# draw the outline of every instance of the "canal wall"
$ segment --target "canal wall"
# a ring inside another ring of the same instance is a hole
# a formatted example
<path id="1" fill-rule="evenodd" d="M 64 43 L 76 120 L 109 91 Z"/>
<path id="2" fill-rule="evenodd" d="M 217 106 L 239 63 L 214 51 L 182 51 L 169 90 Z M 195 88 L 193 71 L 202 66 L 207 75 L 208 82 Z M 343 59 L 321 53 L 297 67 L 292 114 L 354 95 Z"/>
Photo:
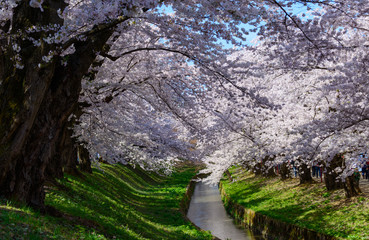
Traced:
<path id="1" fill-rule="evenodd" d="M 282 240 L 335 240 L 336 238 L 329 236 L 301 227 L 291 224 L 280 221 L 246 208 L 235 202 L 227 195 L 220 182 L 219 188 L 224 205 L 228 213 L 235 219 L 236 223 L 244 227 L 249 229 L 257 235 L 261 235 L 264 239 L 273 240 L 275 239 Z"/>

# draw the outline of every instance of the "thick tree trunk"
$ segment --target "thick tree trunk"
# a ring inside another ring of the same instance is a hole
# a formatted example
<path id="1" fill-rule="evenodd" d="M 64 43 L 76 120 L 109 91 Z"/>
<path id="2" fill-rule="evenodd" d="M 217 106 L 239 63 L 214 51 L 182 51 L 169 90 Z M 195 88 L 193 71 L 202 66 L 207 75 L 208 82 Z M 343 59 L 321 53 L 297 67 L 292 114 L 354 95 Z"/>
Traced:
<path id="1" fill-rule="evenodd" d="M 22 50 L 20 54 L 24 62 L 24 69 L 15 69 L 11 60 L 11 55 L 7 57 L 0 57 L 8 61 L 2 62 L 4 69 L 0 91 L 1 98 L 0 133 L 0 195 L 22 201 L 36 208 L 44 209 L 44 192 L 43 187 L 45 179 L 46 170 L 53 161 L 63 128 L 78 101 L 82 77 L 88 70 L 95 57 L 95 52 L 100 51 L 111 34 L 113 30 L 98 31 L 85 42 L 76 41 L 74 45 L 76 50 L 68 59 L 68 64 L 65 68 L 61 63 L 61 59 L 56 57 L 49 63 L 38 66 L 38 63 L 42 63 L 42 57 L 48 54 L 55 46 L 44 44 L 40 47 L 35 47 L 26 40 L 16 40 Z M 24 24 L 48 24 L 61 22 L 57 15 L 56 10 L 61 8 L 65 1 L 49 0 L 44 3 L 45 12 L 30 7 L 28 1 L 21 1 L 14 14 L 13 21 L 13 29 L 17 30 L 25 28 Z"/>
<path id="2" fill-rule="evenodd" d="M 51 158 L 45 173 L 48 178 L 62 178 L 64 172 L 71 173 L 69 174 L 77 175 L 78 173 L 77 167 L 78 163 L 77 158 L 77 150 L 75 141 L 72 137 L 73 132 L 70 128 L 73 123 L 67 122 L 63 127 L 60 134 L 59 139 L 55 142 L 57 142 L 56 151 L 53 158 Z"/>
<path id="3" fill-rule="evenodd" d="M 57 149 L 56 156 L 58 158 L 62 165 L 62 171 L 74 175 L 78 175 L 79 173 L 77 167 L 78 163 L 77 156 L 77 144 L 74 138 L 72 138 L 73 132 L 73 130 L 69 128 L 71 127 L 73 123 L 68 123 L 63 129 L 62 135 Z"/>
<path id="4" fill-rule="evenodd" d="M 304 163 L 300 163 L 299 166 L 298 171 L 299 169 L 299 176 L 300 184 L 310 183 L 314 181 L 313 180 L 311 174 L 311 170 L 308 166 L 308 165 Z"/>
<path id="5" fill-rule="evenodd" d="M 337 167 L 342 168 L 344 165 L 344 160 L 341 154 L 337 154 L 332 160 L 330 163 L 325 166 L 325 170 L 324 179 L 325 185 L 328 191 L 329 190 L 333 190 L 340 189 L 344 188 L 343 183 L 339 177 L 339 173 L 335 172 L 335 169 L 337 169 Z"/>
<path id="6" fill-rule="evenodd" d="M 3 62 L 5 69 L 1 76 L 2 82 L 0 87 L 1 103 L 0 142 L 2 147 L 0 151 L 0 190 L 0 194 L 26 202 L 34 206 L 43 206 L 44 194 L 42 188 L 44 177 L 44 172 L 55 143 L 52 138 L 59 133 L 55 128 L 50 131 L 46 131 L 49 126 L 59 124 L 53 119 L 48 120 L 53 114 L 47 105 L 48 95 L 52 94 L 49 89 L 53 81 L 53 77 L 56 72 L 56 61 L 47 64 L 47 66 L 38 67 L 43 55 L 47 55 L 52 48 L 51 46 L 35 47 L 27 40 L 14 39 L 10 45 L 17 44 L 22 49 L 19 54 L 23 61 L 24 69 L 15 69 L 11 57 L 15 54 L 9 47 Z M 22 1 L 15 10 L 13 17 L 13 32 L 24 28 L 29 24 L 37 24 L 46 25 L 46 21 L 50 23 L 62 23 L 58 16 L 51 13 L 51 8 L 47 8 L 42 15 L 38 9 L 30 8 L 27 1 Z M 62 1 L 48 1 L 49 6 L 62 8 Z M 35 37 L 41 37 L 43 34 L 37 33 Z"/>
<path id="7" fill-rule="evenodd" d="M 57 67 L 49 72 L 53 72 L 50 83 L 43 95 L 43 99 L 39 104 L 31 105 L 39 110 L 34 112 L 34 121 L 29 123 L 30 132 L 26 132 L 22 125 L 15 130 L 22 141 L 19 142 L 17 138 L 11 142 L 11 146 L 8 157 L 3 155 L 2 157 L 7 158 L 6 162 L 11 163 L 3 174 L 6 175 L 6 180 L 1 179 L 1 189 L 7 189 L 6 195 L 13 197 L 19 200 L 24 201 L 35 207 L 43 207 L 43 202 L 44 196 L 43 189 L 43 185 L 45 178 L 45 169 L 56 167 L 48 165 L 54 162 L 50 160 L 56 158 L 55 153 L 58 146 L 61 133 L 69 115 L 71 114 L 73 107 L 77 102 L 80 89 L 80 80 L 76 79 L 59 79 L 65 74 L 62 68 Z M 34 83 L 38 82 L 36 78 Z"/>

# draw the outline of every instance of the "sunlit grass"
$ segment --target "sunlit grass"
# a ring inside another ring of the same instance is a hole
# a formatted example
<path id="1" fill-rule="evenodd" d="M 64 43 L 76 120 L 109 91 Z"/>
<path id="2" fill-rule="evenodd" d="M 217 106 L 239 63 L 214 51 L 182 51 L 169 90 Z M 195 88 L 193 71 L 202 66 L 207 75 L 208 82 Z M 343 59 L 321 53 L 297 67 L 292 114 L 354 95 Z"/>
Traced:
<path id="1" fill-rule="evenodd" d="M 222 182 L 225 192 L 234 200 L 247 208 L 282 221 L 288 222 L 320 232 L 345 239 L 369 239 L 367 232 L 369 225 L 369 202 L 367 196 L 361 196 L 350 199 L 346 199 L 343 190 L 330 191 L 326 191 L 323 183 L 306 184 L 300 185 L 298 179 L 289 179 L 283 182 L 278 178 L 267 178 L 255 177 L 252 173 L 244 171 L 239 166 L 229 170 L 237 181 L 232 183 L 225 179 Z"/>
<path id="2" fill-rule="evenodd" d="M 121 165 L 107 165 L 103 164 L 98 168 L 93 168 L 93 174 L 85 174 L 82 178 L 68 175 L 63 179 L 58 181 L 57 186 L 48 186 L 46 204 L 54 207 L 65 214 L 59 218 L 42 215 L 29 208 L 2 200 L 0 206 L 0 239 L 212 239 L 211 234 L 199 231 L 189 223 L 185 221 L 179 210 L 179 204 L 186 190 L 187 185 L 190 179 L 195 173 L 195 168 L 185 168 L 168 178 L 153 174 L 147 174 L 141 169 L 134 169 Z"/>

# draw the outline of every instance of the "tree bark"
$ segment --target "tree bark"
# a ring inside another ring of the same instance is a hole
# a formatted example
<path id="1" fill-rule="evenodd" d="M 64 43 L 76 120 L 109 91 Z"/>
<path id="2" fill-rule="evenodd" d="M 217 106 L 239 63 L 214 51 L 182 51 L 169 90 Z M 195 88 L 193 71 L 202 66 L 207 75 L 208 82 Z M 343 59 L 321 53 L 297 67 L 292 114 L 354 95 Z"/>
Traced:
<path id="1" fill-rule="evenodd" d="M 280 174 L 281 180 L 285 180 L 289 178 L 290 178 L 290 171 L 288 167 L 286 162 L 283 162 L 280 166 Z"/>
<path id="2" fill-rule="evenodd" d="M 78 163 L 77 156 L 77 148 L 76 144 L 77 144 L 74 138 L 72 138 L 73 132 L 73 130 L 69 128 L 74 124 L 68 122 L 63 128 L 62 135 L 57 149 L 56 156 L 58 158 L 62 165 L 62 171 L 73 175 L 78 175 L 79 173 L 77 167 Z"/>
<path id="3" fill-rule="evenodd" d="M 307 164 L 303 163 L 300 162 L 298 170 L 299 176 L 300 184 L 311 183 L 313 182 L 313 180 L 311 176 L 311 170 L 308 166 Z"/>
<path id="4" fill-rule="evenodd" d="M 260 176 L 262 175 L 262 163 L 258 162 L 260 163 L 255 164 L 252 168 L 252 172 L 253 171 L 255 175 Z"/>
<path id="5" fill-rule="evenodd" d="M 268 164 L 274 160 L 274 158 L 268 156 L 264 158 L 262 164 L 262 175 L 265 177 L 274 177 L 276 176 L 276 172 L 275 174 L 273 164 Z"/>
<path id="6" fill-rule="evenodd" d="M 228 169 L 225 171 L 225 173 L 227 176 L 229 181 L 232 182 L 233 180 L 232 176 Z"/>
<path id="7" fill-rule="evenodd" d="M 84 172 L 91 173 L 92 173 L 91 164 L 91 162 L 88 150 L 83 146 L 81 145 L 78 146 L 79 165 L 79 169 Z"/>
<path id="8" fill-rule="evenodd" d="M 347 198 L 351 198 L 352 197 L 357 196 L 362 192 L 359 186 L 359 181 L 357 181 L 353 175 L 348 177 L 347 176 L 345 183 L 344 182 L 344 187 L 345 193 Z"/>
<path id="9" fill-rule="evenodd" d="M 338 167 L 342 168 L 344 165 L 344 160 L 342 156 L 342 154 L 339 154 L 335 155 L 330 163 L 325 166 L 325 170 L 324 179 L 325 185 L 327 189 L 328 190 L 332 190 L 341 189 L 344 187 L 342 182 L 340 178 L 338 176 L 339 174 L 335 172 L 335 169 Z"/>
<path id="10" fill-rule="evenodd" d="M 76 142 L 72 137 L 73 133 L 73 129 L 69 129 L 73 126 L 73 122 L 68 121 L 62 128 L 61 133 L 58 140 L 56 140 L 57 145 L 54 156 L 50 160 L 49 164 L 47 166 L 45 175 L 46 174 L 47 178 L 63 178 L 64 174 L 62 173 L 66 172 L 73 175 L 78 175 L 77 165 L 78 165 L 77 157 L 77 153 Z"/>
<path id="11" fill-rule="evenodd" d="M 46 63 L 39 67 L 37 63 L 42 63 L 42 57 L 48 54 L 55 46 L 44 44 L 40 47 L 35 47 L 29 41 L 20 39 L 16 40 L 21 49 L 20 54 L 24 62 L 24 69 L 14 69 L 14 64 L 11 60 L 11 43 L 8 52 L 9 56 L 1 56 L 3 70 L 1 78 L 0 93 L 2 97 L 0 101 L 1 110 L 0 123 L 0 195 L 18 200 L 40 209 L 44 209 L 44 191 L 43 187 L 47 170 L 54 162 L 55 154 L 63 128 L 78 101 L 82 78 L 95 58 L 95 53 L 100 51 L 112 33 L 114 29 L 107 29 L 98 32 L 83 42 L 76 41 L 74 45 L 76 52 L 69 56 L 67 66 L 62 66 L 60 57 L 54 57 L 50 63 Z M 20 2 L 13 15 L 13 30 L 25 29 L 25 24 L 40 24 L 45 25 L 53 23 L 61 23 L 56 11 L 63 7 L 64 1 L 50 0 L 44 2 L 45 11 L 41 13 L 38 9 L 31 8 L 27 1 Z"/>

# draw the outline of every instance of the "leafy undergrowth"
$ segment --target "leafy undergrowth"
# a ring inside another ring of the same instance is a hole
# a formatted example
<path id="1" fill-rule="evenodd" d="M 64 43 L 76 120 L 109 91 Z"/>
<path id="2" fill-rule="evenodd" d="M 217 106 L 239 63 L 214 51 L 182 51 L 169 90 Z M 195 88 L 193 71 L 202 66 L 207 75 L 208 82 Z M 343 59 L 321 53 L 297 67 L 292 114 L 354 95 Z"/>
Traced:
<path id="1" fill-rule="evenodd" d="M 195 168 L 182 168 L 182 170 L 175 173 L 167 179 L 154 174 L 148 174 L 138 168 L 134 169 L 119 164 L 115 165 L 102 164 L 99 169 L 93 169 L 93 174 L 85 174 L 80 177 L 68 176 L 47 188 L 46 204 L 55 208 L 63 214 L 59 217 L 44 215 L 27 207 L 22 206 L 16 203 L 0 199 L 0 239 L 116 239 L 210 239 L 213 237 L 208 232 L 200 231 L 184 220 L 179 210 L 179 204 L 186 190 L 187 185 L 190 179 L 195 173 Z"/>
<path id="2" fill-rule="evenodd" d="M 247 208 L 282 221 L 295 224 L 304 227 L 342 239 L 369 239 L 368 231 L 369 227 L 369 202 L 367 194 L 363 194 L 357 197 L 346 199 L 343 190 L 329 191 L 326 190 L 323 183 L 317 182 L 310 184 L 305 184 L 299 185 L 299 179 L 289 179 L 285 181 L 281 181 L 278 177 L 274 178 L 267 178 L 257 177 L 252 173 L 242 169 L 241 167 L 233 167 L 230 171 L 235 181 L 230 183 L 225 177 L 222 182 L 225 191 L 233 200 Z"/>

